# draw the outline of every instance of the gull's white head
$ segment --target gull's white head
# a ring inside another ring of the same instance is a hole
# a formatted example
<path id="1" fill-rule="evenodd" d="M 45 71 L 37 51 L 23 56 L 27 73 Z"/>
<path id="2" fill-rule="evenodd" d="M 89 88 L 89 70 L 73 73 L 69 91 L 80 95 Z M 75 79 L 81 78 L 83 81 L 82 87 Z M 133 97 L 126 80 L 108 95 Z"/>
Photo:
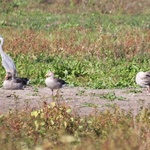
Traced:
<path id="1" fill-rule="evenodd" d="M 139 72 L 136 74 L 136 83 L 142 87 L 147 87 L 147 86 L 145 82 L 145 75 L 146 77 L 145 72 L 141 72 L 143 71 Z"/>
<path id="2" fill-rule="evenodd" d="M 49 72 L 44 76 L 49 77 L 54 77 L 54 73 L 50 71 L 51 72 Z"/>
<path id="3" fill-rule="evenodd" d="M 138 72 L 136 76 L 139 77 L 139 78 L 144 76 L 145 74 L 145 73 L 141 71 L 142 72 Z"/>

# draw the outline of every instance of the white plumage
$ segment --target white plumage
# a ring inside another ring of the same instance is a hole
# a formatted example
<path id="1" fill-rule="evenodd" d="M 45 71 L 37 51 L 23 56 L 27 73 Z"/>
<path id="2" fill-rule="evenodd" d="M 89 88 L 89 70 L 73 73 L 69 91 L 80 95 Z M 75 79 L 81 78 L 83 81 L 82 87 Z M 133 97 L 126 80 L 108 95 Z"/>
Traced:
<path id="1" fill-rule="evenodd" d="M 139 86 L 144 87 L 148 88 L 147 89 L 147 92 L 150 92 L 150 72 L 138 72 L 136 75 L 136 82 Z"/>
<path id="2" fill-rule="evenodd" d="M 2 37 L 0 35 L 0 42 L 1 40 L 0 47 L 0 52 L 2 59 L 2 64 L 5 69 L 6 73 L 10 70 L 14 70 L 15 72 L 15 76 L 17 76 L 17 72 L 15 64 L 12 58 L 9 56 L 4 52 L 2 46 L 3 48 L 3 45 L 4 41 Z"/>

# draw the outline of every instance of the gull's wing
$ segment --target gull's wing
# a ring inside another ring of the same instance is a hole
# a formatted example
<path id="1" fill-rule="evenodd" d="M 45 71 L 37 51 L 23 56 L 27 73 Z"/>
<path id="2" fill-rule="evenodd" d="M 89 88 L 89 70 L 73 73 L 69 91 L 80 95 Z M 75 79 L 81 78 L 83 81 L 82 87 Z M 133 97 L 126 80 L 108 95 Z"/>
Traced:
<path id="1" fill-rule="evenodd" d="M 64 80 L 54 77 L 54 82 L 55 82 L 62 85 L 66 84 L 66 82 Z"/>
<path id="2" fill-rule="evenodd" d="M 150 85 L 150 72 L 145 72 L 145 74 L 142 78 L 143 82 L 144 80 L 145 85 Z"/>

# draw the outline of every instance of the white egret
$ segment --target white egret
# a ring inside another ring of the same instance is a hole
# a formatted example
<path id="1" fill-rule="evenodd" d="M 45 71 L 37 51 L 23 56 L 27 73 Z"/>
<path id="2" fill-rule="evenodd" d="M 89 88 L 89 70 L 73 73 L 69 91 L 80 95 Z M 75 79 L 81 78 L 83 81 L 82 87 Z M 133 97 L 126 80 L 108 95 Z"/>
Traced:
<path id="1" fill-rule="evenodd" d="M 17 76 L 17 72 L 15 64 L 12 58 L 9 56 L 4 52 L 2 46 L 3 48 L 3 45 L 4 41 L 2 36 L 0 36 L 0 42 L 1 40 L 0 47 L 0 52 L 2 59 L 2 64 L 7 74 L 8 70 L 14 70 L 15 72 L 15 76 Z"/>

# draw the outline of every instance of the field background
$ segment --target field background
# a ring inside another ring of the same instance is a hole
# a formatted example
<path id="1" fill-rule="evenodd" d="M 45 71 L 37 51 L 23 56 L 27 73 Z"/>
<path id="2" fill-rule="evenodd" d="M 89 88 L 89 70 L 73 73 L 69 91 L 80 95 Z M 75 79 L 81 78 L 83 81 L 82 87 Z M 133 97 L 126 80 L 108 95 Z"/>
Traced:
<path id="1" fill-rule="evenodd" d="M 150 63 L 149 59 L 150 55 L 150 31 L 149 2 L 148 0 L 140 1 L 129 1 L 115 0 L 110 2 L 106 0 L 99 1 L 93 0 L 94 1 L 87 0 L 83 1 L 77 0 L 66 1 L 60 0 L 55 1 L 49 0 L 43 0 L 35 2 L 31 0 L 23 1 L 19 0 L 11 1 L 6 0 L 1 2 L 0 13 L 0 34 L 5 38 L 4 51 L 10 54 L 16 63 L 19 76 L 26 76 L 30 78 L 33 84 L 38 85 L 44 85 L 45 74 L 48 70 L 52 70 L 59 76 L 74 86 L 87 86 L 93 88 L 118 88 L 135 86 L 135 74 L 141 70 L 145 71 L 149 70 Z M 0 65 L 1 84 L 6 71 Z"/>
<path id="2" fill-rule="evenodd" d="M 137 72 L 150 70 L 150 0 L 68 0 L 0 0 L 0 34 L 4 39 L 4 43 L 3 50 L 13 58 L 17 67 L 19 76 L 31 78 L 30 79 L 35 91 L 40 87 L 45 86 L 45 75 L 49 70 L 54 71 L 56 75 L 68 82 L 70 86 L 77 86 L 95 89 L 103 89 L 126 88 L 137 87 L 135 80 L 135 76 Z M 77 116 L 79 115 L 72 113 L 70 106 L 52 103 L 51 105 L 44 104 L 43 109 L 36 111 L 29 110 L 27 111 L 11 113 L 7 115 L 0 114 L 0 143 L 4 150 L 28 150 L 33 149 L 37 150 L 42 149 L 46 150 L 51 149 L 72 149 L 81 150 L 86 148 L 90 150 L 95 149 L 113 150 L 117 149 L 124 150 L 128 149 L 139 150 L 148 150 L 150 147 L 150 135 L 149 126 L 150 128 L 149 110 L 141 107 L 141 111 L 136 117 L 131 113 L 124 113 L 116 108 L 114 113 L 108 112 L 103 112 L 98 114 L 85 117 Z M 0 65 L 0 83 L 1 87 L 5 74 L 5 69 Z M 109 94 L 108 97 L 113 95 Z"/>

